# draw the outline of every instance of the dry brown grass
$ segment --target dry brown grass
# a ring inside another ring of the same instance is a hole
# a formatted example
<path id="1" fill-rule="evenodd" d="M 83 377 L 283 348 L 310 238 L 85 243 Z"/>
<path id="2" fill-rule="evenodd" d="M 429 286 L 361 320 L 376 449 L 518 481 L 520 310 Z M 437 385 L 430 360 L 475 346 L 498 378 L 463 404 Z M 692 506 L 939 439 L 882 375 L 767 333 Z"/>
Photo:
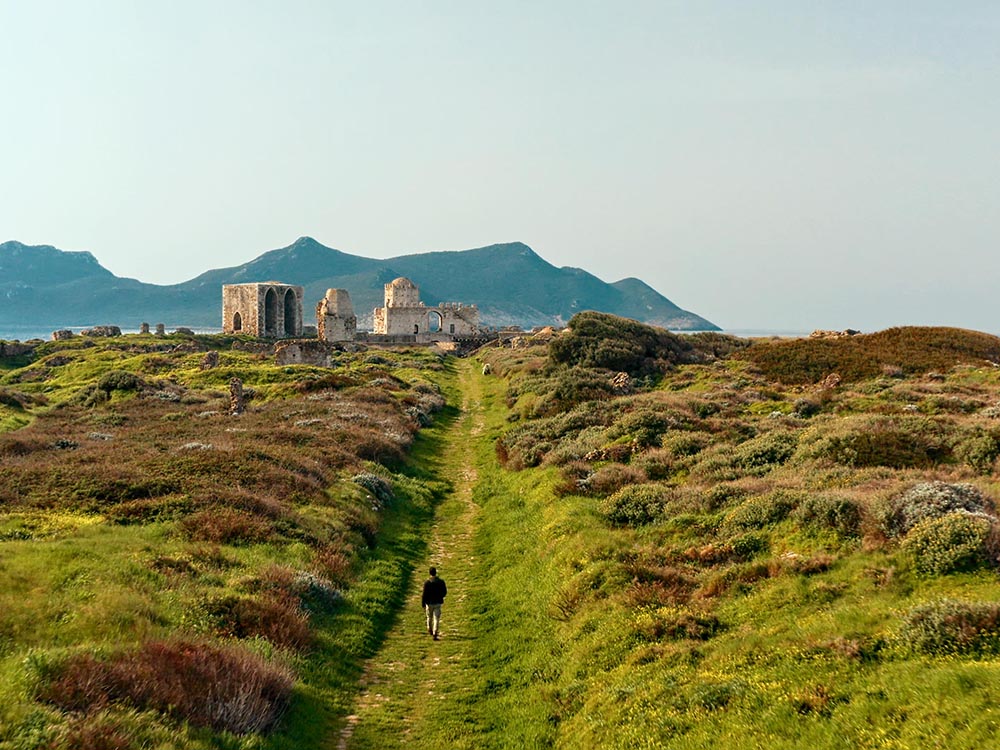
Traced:
<path id="1" fill-rule="evenodd" d="M 238 647 L 212 645 L 201 641 L 172 640 L 148 642 L 135 651 L 121 653 L 104 662 L 88 654 L 72 657 L 60 666 L 40 690 L 40 699 L 64 710 L 93 714 L 110 705 L 123 704 L 166 713 L 195 725 L 242 734 L 269 731 L 285 711 L 291 695 L 292 675 L 288 669 Z M 111 740 L 117 735 L 112 728 L 101 730 L 98 725 L 87 731 L 94 737 L 100 731 Z"/>

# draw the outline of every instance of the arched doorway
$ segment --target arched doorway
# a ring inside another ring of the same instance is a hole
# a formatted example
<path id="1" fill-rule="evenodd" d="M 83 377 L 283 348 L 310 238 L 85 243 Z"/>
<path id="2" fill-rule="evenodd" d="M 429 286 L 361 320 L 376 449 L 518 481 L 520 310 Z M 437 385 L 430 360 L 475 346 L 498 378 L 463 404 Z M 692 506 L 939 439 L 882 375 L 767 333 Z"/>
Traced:
<path id="1" fill-rule="evenodd" d="M 264 337 L 276 338 L 278 334 L 277 320 L 278 314 L 278 302 L 276 290 L 269 287 L 265 295 L 264 308 Z"/>
<path id="2" fill-rule="evenodd" d="M 297 332 L 298 322 L 298 312 L 297 297 L 295 293 L 291 288 L 285 291 L 284 300 L 284 334 L 287 336 L 295 336 Z"/>
<path id="3" fill-rule="evenodd" d="M 432 310 L 428 314 L 428 331 L 432 333 L 436 333 L 441 331 L 443 327 L 443 320 L 440 313 Z"/>
<path id="4" fill-rule="evenodd" d="M 242 330 L 242 317 L 240 313 L 236 312 L 233 317 L 233 331 L 238 332 Z"/>

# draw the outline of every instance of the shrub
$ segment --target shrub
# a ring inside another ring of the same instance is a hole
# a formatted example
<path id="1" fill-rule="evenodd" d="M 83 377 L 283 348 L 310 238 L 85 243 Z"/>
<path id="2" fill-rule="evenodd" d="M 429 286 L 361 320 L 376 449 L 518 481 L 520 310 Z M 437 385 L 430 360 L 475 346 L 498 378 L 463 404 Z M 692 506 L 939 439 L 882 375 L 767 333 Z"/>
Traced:
<path id="1" fill-rule="evenodd" d="M 350 576 L 351 564 L 350 549 L 331 544 L 320 547 L 316 550 L 312 563 L 313 568 L 321 575 L 328 579 L 334 584 L 345 585 Z"/>
<path id="2" fill-rule="evenodd" d="M 647 640 L 658 641 L 662 639 L 679 640 L 683 639 L 700 640 L 708 640 L 717 634 L 723 626 L 715 615 L 699 615 L 685 611 L 674 611 L 668 608 L 663 608 L 657 611 L 644 613 L 637 618 L 636 627 L 640 636 Z"/>
<path id="3" fill-rule="evenodd" d="M 262 637 L 280 647 L 294 649 L 303 649 L 312 642 L 308 615 L 300 609 L 298 598 L 285 591 L 277 590 L 260 597 L 228 596 L 210 602 L 207 607 L 208 614 L 215 620 L 220 635 L 239 638 Z"/>
<path id="4" fill-rule="evenodd" d="M 227 508 L 214 508 L 186 516 L 181 522 L 181 529 L 190 540 L 233 544 L 264 541 L 271 536 L 273 529 L 267 521 L 257 516 L 244 512 Z"/>
<path id="5" fill-rule="evenodd" d="M 769 494 L 751 498 L 728 513 L 723 521 L 722 527 L 724 532 L 731 534 L 744 530 L 762 528 L 779 522 L 786 518 L 798 502 L 799 498 L 791 493 L 779 490 Z"/>
<path id="6" fill-rule="evenodd" d="M 954 512 L 938 518 L 929 518 L 919 522 L 911 529 L 901 547 L 914 558 L 917 570 L 926 574 L 940 574 L 975 569 L 988 561 L 987 543 L 992 527 L 990 520 L 963 512 Z"/>
<path id="7" fill-rule="evenodd" d="M 979 431 L 960 442 L 955 449 L 955 453 L 958 458 L 979 474 L 989 474 L 992 470 L 995 462 L 1000 452 L 1000 442 L 995 435 L 985 431 Z"/>
<path id="8" fill-rule="evenodd" d="M 700 499 L 701 506 L 707 511 L 714 511 L 725 506 L 733 500 L 742 499 L 747 495 L 747 490 L 735 484 L 719 483 L 713 485 L 702 493 Z"/>
<path id="9" fill-rule="evenodd" d="M 795 434 L 782 432 L 770 432 L 740 444 L 734 452 L 734 460 L 736 464 L 745 470 L 753 472 L 765 471 L 787 461 L 796 450 L 798 439 Z"/>
<path id="10" fill-rule="evenodd" d="M 959 361 L 979 365 L 985 360 L 992 362 L 1000 361 L 1000 339 L 988 334 L 954 328 L 913 326 L 892 328 L 872 334 L 836 338 L 798 339 L 778 341 L 756 341 L 734 357 L 749 360 L 767 376 L 788 384 L 802 384 L 818 382 L 831 372 L 836 372 L 847 382 L 880 376 L 884 364 L 898 367 L 906 375 L 920 374 L 934 370 L 948 371 Z"/>
<path id="11" fill-rule="evenodd" d="M 818 440 L 807 453 L 812 457 L 828 459 L 847 466 L 858 467 L 886 466 L 892 468 L 918 468 L 932 466 L 950 458 L 951 453 L 944 425 L 928 418 L 914 417 L 898 417 L 894 418 L 867 418 L 850 422 L 848 427 L 839 434 L 827 435 Z"/>
<path id="12" fill-rule="evenodd" d="M 671 490 L 663 485 L 651 484 L 638 484 L 624 487 L 601 502 L 598 507 L 599 512 L 613 525 L 624 526 L 637 526 L 652 522 L 661 514 L 664 506 L 671 496 Z"/>
<path id="13" fill-rule="evenodd" d="M 850 498 L 834 495 L 810 495 L 802 500 L 794 514 L 795 518 L 800 521 L 803 525 L 819 529 L 829 529 L 845 536 L 854 536 L 859 532 L 861 521 L 861 511 L 857 502 Z"/>
<path id="14" fill-rule="evenodd" d="M 986 517 L 992 517 L 994 512 L 993 503 L 971 484 L 950 484 L 941 482 L 915 484 L 892 503 L 886 523 L 887 531 L 892 535 L 903 536 L 919 522 L 929 519 L 939 518 L 952 513 L 959 512 Z"/>
<path id="15" fill-rule="evenodd" d="M 800 398 L 795 401 L 793 407 L 793 413 L 797 416 L 803 418 L 808 418 L 813 416 L 821 411 L 821 405 L 817 400 L 806 398 Z"/>
<path id="16" fill-rule="evenodd" d="M 898 639 L 903 646 L 917 653 L 932 655 L 967 654 L 1000 654 L 1000 604 L 989 602 L 966 602 L 948 599 L 917 605 L 906 614 Z"/>
<path id="17" fill-rule="evenodd" d="M 369 472 L 366 472 L 355 475 L 351 480 L 369 492 L 372 500 L 372 509 L 378 512 L 384 509 L 390 504 L 394 497 L 392 482 L 384 477 Z"/>
<path id="18" fill-rule="evenodd" d="M 589 311 L 575 314 L 568 324 L 569 330 L 552 341 L 549 348 L 550 357 L 553 362 L 577 368 L 595 368 L 625 372 L 635 378 L 662 372 L 674 362 L 687 361 L 694 349 L 689 340 L 665 330 L 608 314 Z"/>
<path id="19" fill-rule="evenodd" d="M 632 458 L 632 466 L 644 472 L 649 479 L 655 481 L 669 479 L 674 472 L 675 461 L 673 455 L 669 450 L 659 448 L 646 451 Z"/>
<path id="20" fill-rule="evenodd" d="M 605 497 L 612 494 L 625 487 L 644 483 L 647 479 L 645 472 L 636 467 L 618 464 L 613 464 L 601 468 L 579 483 L 580 488 L 590 495 L 601 497 Z"/>
<path id="21" fill-rule="evenodd" d="M 67 660 L 42 682 L 38 698 L 63 710 L 92 713 L 112 704 L 129 704 L 144 710 L 154 710 L 189 722 L 194 725 L 241 734 L 270 731 L 285 711 L 291 696 L 293 677 L 288 669 L 265 661 L 262 657 L 237 647 L 214 645 L 198 641 L 177 640 L 148 642 L 135 651 L 120 654 L 105 662 L 88 655 L 78 655 Z"/>
<path id="22" fill-rule="evenodd" d="M 711 437 L 705 433 L 691 432 L 684 432 L 682 433 L 669 435 L 664 438 L 662 442 L 662 447 L 667 450 L 676 457 L 684 457 L 696 455 L 711 443 Z"/>
<path id="23" fill-rule="evenodd" d="M 134 391 L 139 389 L 142 384 L 142 380 L 136 375 L 129 372 L 117 370 L 113 370 L 105 373 L 99 378 L 96 384 L 97 388 L 109 394 L 113 391 Z"/>
<path id="24" fill-rule="evenodd" d="M 729 540 L 728 547 L 730 551 L 729 559 L 740 561 L 749 561 L 758 555 L 767 551 L 770 545 L 769 538 L 766 534 L 759 532 L 749 532 L 734 537 Z"/>
<path id="25" fill-rule="evenodd" d="M 659 445 L 662 435 L 669 430 L 681 426 L 682 420 L 675 415 L 648 407 L 644 407 L 626 414 L 609 429 L 608 436 L 612 439 L 627 437 L 640 447 L 646 447 Z"/>

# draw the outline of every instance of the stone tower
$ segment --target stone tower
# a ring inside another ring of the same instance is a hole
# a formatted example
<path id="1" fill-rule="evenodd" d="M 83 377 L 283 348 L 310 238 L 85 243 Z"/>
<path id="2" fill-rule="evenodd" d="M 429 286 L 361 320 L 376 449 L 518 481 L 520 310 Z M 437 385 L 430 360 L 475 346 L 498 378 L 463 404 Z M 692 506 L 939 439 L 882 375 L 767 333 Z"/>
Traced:
<path id="1" fill-rule="evenodd" d="M 331 342 L 353 341 L 357 330 L 357 320 L 349 293 L 344 289 L 328 289 L 323 299 L 318 303 L 316 312 L 318 336 L 320 340 Z"/>
<path id="2" fill-rule="evenodd" d="M 473 335 L 478 331 L 479 313 L 476 305 L 464 305 L 456 303 L 447 303 L 434 307 L 427 307 L 420 299 L 418 287 L 411 280 L 400 277 L 385 285 L 384 307 L 373 309 L 373 332 L 378 335 L 413 337 L 415 341 L 447 340 L 451 337 Z"/>
<path id="3" fill-rule="evenodd" d="M 384 302 L 386 307 L 412 308 L 421 306 L 418 287 L 411 281 L 406 278 L 400 277 L 385 285 L 384 290 Z"/>
<path id="4" fill-rule="evenodd" d="M 303 287 L 284 284 L 279 282 L 265 282 L 227 285 L 223 285 L 223 332 L 228 333 L 241 333 L 264 338 L 293 338 L 302 336 L 303 319 L 302 315 L 304 291 Z"/>

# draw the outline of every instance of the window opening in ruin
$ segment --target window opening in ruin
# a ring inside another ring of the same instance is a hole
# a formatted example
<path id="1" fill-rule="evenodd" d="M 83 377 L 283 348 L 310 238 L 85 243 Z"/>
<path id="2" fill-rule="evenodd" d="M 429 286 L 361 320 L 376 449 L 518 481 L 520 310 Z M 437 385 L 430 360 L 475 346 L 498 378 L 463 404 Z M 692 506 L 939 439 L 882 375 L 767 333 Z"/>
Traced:
<path id="1" fill-rule="evenodd" d="M 240 312 L 235 312 L 233 319 L 233 331 L 242 331 L 242 318 Z"/>
<path id="2" fill-rule="evenodd" d="M 418 324 L 414 324 L 414 334 L 418 334 L 419 332 L 419 326 Z"/>
<path id="3" fill-rule="evenodd" d="M 450 333 L 453 334 L 455 333 L 455 324 L 453 323 L 451 324 L 450 325 Z"/>
<path id="4" fill-rule="evenodd" d="M 442 316 L 437 311 L 431 311 L 428 315 L 428 330 L 433 333 L 440 332 L 443 328 L 443 323 Z"/>
<path id="5" fill-rule="evenodd" d="M 295 336 L 297 325 L 297 298 L 295 293 L 291 288 L 285 291 L 284 300 L 284 333 L 288 336 Z"/>
<path id="6" fill-rule="evenodd" d="M 278 303 L 277 294 L 273 288 L 269 288 L 265 294 L 264 311 L 264 337 L 277 337 L 278 333 L 278 326 L 277 322 L 278 312 Z"/>

